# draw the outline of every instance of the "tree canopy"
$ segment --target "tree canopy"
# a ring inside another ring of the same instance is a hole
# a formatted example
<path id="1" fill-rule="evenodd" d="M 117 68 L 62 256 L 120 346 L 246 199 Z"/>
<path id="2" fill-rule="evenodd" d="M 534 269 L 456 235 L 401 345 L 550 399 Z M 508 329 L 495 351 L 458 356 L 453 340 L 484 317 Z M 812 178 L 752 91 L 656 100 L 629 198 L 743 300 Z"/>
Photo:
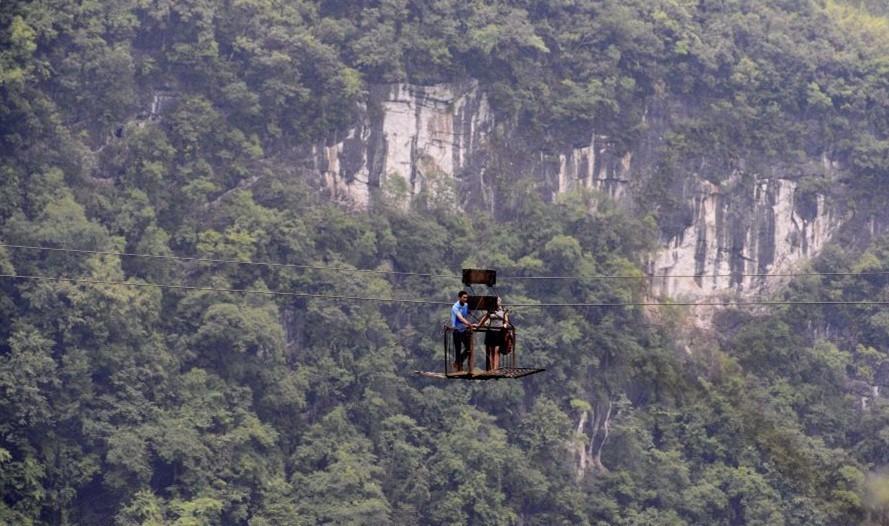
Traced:
<path id="1" fill-rule="evenodd" d="M 889 22 L 882 2 L 674 0 L 448 1 L 112 0 L 10 0 L 0 10 L 0 236 L 4 243 L 204 258 L 268 261 L 305 266 L 257 266 L 0 248 L 2 274 L 59 276 L 117 283 L 0 279 L 0 523 L 156 525 L 399 524 L 880 524 L 886 522 L 889 407 L 878 391 L 889 383 L 889 319 L 880 306 L 790 306 L 758 312 L 726 310 L 714 318 L 714 334 L 697 340 L 685 330 L 688 312 L 677 306 L 654 315 L 639 308 L 515 309 L 521 360 L 548 370 L 522 382 L 434 383 L 409 373 L 438 366 L 445 309 L 129 285 L 164 283 L 223 289 L 290 290 L 336 295 L 452 299 L 460 280 L 336 272 L 309 266 L 447 274 L 466 266 L 492 266 L 510 276 L 571 274 L 573 282 L 506 281 L 500 289 L 508 302 L 630 302 L 647 294 L 639 280 L 583 280 L 600 274 L 636 274 L 655 247 L 670 198 L 652 191 L 652 207 L 637 213 L 581 191 L 544 203 L 524 173 L 506 179 L 503 215 L 462 214 L 433 199 L 409 209 L 381 200 L 370 213 L 354 213 L 325 200 L 291 169 L 287 153 L 348 127 L 373 84 L 400 81 L 427 84 L 474 78 L 489 95 L 499 120 L 516 124 L 522 142 L 543 151 L 597 131 L 630 149 L 658 103 L 675 109 L 659 175 L 670 182 L 694 159 L 802 162 L 825 154 L 844 163 L 844 196 L 861 212 L 879 213 L 889 172 Z M 814 276 L 795 278 L 775 296 L 791 300 L 884 299 L 889 281 L 880 273 L 867 276 Z M 851 234 L 810 263 L 819 272 L 889 272 L 889 240 L 862 247 Z M 820 188 L 819 173 L 801 173 L 803 188 Z"/>

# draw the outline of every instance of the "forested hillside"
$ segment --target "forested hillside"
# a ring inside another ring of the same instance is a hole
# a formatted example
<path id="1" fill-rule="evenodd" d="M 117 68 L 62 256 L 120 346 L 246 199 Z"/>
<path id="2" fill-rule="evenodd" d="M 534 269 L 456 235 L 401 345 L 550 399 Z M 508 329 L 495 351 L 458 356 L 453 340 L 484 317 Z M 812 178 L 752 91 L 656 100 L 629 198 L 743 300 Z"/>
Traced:
<path id="1" fill-rule="evenodd" d="M 601 275 L 643 276 L 644 264 L 679 211 L 668 189 L 693 164 L 759 170 L 775 162 L 798 167 L 801 201 L 817 191 L 851 211 L 844 231 L 810 265 L 810 275 L 794 278 L 768 300 L 889 302 L 889 216 L 889 12 L 882 1 L 796 0 L 305 1 L 297 0 L 3 0 L 0 11 L 0 350 L 0 525 L 245 525 L 378 524 L 801 525 L 889 524 L 889 404 L 880 391 L 889 384 L 889 315 L 880 303 L 787 305 L 719 310 L 706 330 L 693 328 L 686 307 L 515 307 L 520 362 L 548 370 L 520 381 L 437 382 L 413 375 L 413 370 L 438 370 L 447 305 L 327 300 L 265 291 L 454 302 L 463 266 L 496 267 L 505 277 L 497 287 L 509 303 L 634 303 L 650 299 L 645 279 L 594 279 Z M 497 215 L 427 196 L 404 207 L 383 190 L 368 210 L 355 211 L 329 201 L 318 186 L 290 168 L 297 151 L 348 127 L 374 85 L 405 81 L 420 85 L 474 79 L 491 100 L 499 137 L 515 147 L 554 148 L 596 128 L 622 149 L 632 149 L 645 129 L 650 100 L 670 100 L 679 109 L 660 148 L 661 162 L 633 209 L 586 190 L 544 199 L 529 173 L 499 172 Z M 841 176 L 830 180 L 808 166 L 824 155 L 837 163 Z M 275 262 L 287 265 L 244 265 L 220 260 Z M 573 280 L 521 280 L 556 274 Z M 21 247 L 77 248 L 75 253 Z"/>

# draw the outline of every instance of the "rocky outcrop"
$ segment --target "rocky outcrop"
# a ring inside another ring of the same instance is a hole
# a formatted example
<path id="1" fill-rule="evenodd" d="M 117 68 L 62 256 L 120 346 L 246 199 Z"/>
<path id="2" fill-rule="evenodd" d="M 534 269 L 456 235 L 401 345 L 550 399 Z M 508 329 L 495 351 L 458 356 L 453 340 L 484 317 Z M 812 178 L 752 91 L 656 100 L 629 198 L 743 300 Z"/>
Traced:
<path id="1" fill-rule="evenodd" d="M 375 199 L 386 198 L 405 208 L 418 199 L 437 199 L 444 203 L 495 210 L 496 186 L 486 180 L 493 167 L 508 161 L 510 168 L 532 176 L 544 198 L 554 199 L 558 194 L 577 189 L 591 189 L 633 208 L 654 167 L 664 132 L 669 129 L 669 110 L 653 111 L 646 122 L 647 133 L 637 151 L 618 151 L 608 137 L 596 133 L 561 152 L 526 151 L 509 144 L 509 125 L 496 128 L 506 140 L 491 141 L 496 123 L 486 97 L 475 82 L 450 85 L 420 86 L 401 84 L 373 86 L 356 127 L 312 149 L 310 170 L 331 198 L 362 209 L 372 206 Z M 767 285 L 765 275 L 790 271 L 798 263 L 816 254 L 843 222 L 843 215 L 832 209 L 823 195 L 800 191 L 793 175 L 776 169 L 767 174 L 747 173 L 737 168 L 729 175 L 700 173 L 704 163 L 668 190 L 680 207 L 672 226 L 664 231 L 661 249 L 651 257 L 647 270 L 654 276 L 652 293 L 692 300 L 727 291 L 753 292 Z M 826 159 L 818 169 L 828 173 L 837 167 Z"/>
<path id="2" fill-rule="evenodd" d="M 559 194 L 578 189 L 593 189 L 601 192 L 616 200 L 628 199 L 627 190 L 630 183 L 630 171 L 633 155 L 631 151 L 619 155 L 606 135 L 593 134 L 588 145 L 571 149 L 553 156 L 548 156 L 540 153 L 529 168 L 536 176 L 535 180 L 540 181 L 540 190 L 551 199 Z"/>
<path id="3" fill-rule="evenodd" d="M 656 296 L 668 296 L 678 299 L 693 300 L 728 291 L 751 293 L 778 282 L 770 279 L 776 274 L 789 273 L 802 262 L 817 254 L 847 218 L 829 205 L 824 195 L 801 191 L 796 180 L 737 172 L 717 185 L 698 175 L 689 176 L 676 193 L 685 210 L 663 236 L 660 248 L 648 263 L 647 273 L 653 276 L 651 292 Z M 632 166 L 633 152 L 617 155 L 608 148 L 605 138 L 594 137 L 593 144 L 559 156 L 558 170 L 543 174 L 542 182 L 557 182 L 552 189 L 557 193 L 579 188 L 596 189 L 621 202 L 633 201 L 647 167 Z M 597 146 L 597 140 L 606 146 Z"/>
<path id="4" fill-rule="evenodd" d="M 460 85 L 416 86 L 401 84 L 377 86 L 372 89 L 358 124 L 342 137 L 334 137 L 325 144 L 313 147 L 313 170 L 330 197 L 366 209 L 376 194 L 383 192 L 406 208 L 412 199 L 422 196 L 445 198 L 468 194 L 458 191 L 471 185 L 484 175 L 486 138 L 494 123 L 486 98 L 474 82 Z"/>
<path id="5" fill-rule="evenodd" d="M 405 84 L 373 86 L 356 126 L 312 148 L 310 171 L 331 198 L 361 209 L 371 206 L 374 195 L 385 194 L 406 206 L 417 197 L 455 198 L 461 206 L 480 206 L 492 210 L 494 206 L 494 188 L 486 179 L 493 162 L 512 154 L 490 143 L 489 137 L 496 124 L 485 95 L 474 81 L 455 85 L 417 86 Z M 598 190 L 615 199 L 625 199 L 633 152 L 617 154 L 607 136 L 592 134 L 586 145 L 559 153 L 516 151 L 522 159 L 521 167 L 512 167 L 535 175 L 541 194 L 550 199 L 569 190 L 585 188 Z"/>
<path id="6" fill-rule="evenodd" d="M 735 176 L 718 185 L 705 181 L 694 181 L 688 198 L 692 206 L 692 222 L 676 236 L 666 239 L 662 248 L 649 263 L 649 274 L 657 277 L 653 281 L 653 293 L 684 299 L 693 299 L 732 289 L 743 293 L 757 291 L 768 285 L 769 275 L 790 272 L 799 263 L 816 254 L 841 224 L 841 217 L 829 207 L 822 195 L 802 195 L 796 182 L 790 180 Z"/>

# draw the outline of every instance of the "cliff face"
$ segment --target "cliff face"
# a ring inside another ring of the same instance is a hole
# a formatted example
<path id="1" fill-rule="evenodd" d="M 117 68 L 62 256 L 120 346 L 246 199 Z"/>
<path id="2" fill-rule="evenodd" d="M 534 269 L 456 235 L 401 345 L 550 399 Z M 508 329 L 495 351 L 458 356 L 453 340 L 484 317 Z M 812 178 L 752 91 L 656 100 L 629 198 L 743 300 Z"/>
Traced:
<path id="1" fill-rule="evenodd" d="M 334 137 L 325 144 L 312 148 L 312 170 L 332 198 L 349 203 L 359 208 L 366 208 L 376 193 L 385 192 L 408 207 L 412 199 L 424 194 L 442 195 L 467 186 L 483 177 L 487 153 L 486 138 L 493 125 L 493 118 L 484 95 L 473 82 L 461 85 L 444 85 L 427 87 L 402 84 L 378 86 L 372 88 L 358 124 L 343 137 Z"/>
<path id="2" fill-rule="evenodd" d="M 827 205 L 824 196 L 818 195 L 803 203 L 796 182 L 784 179 L 774 179 L 733 177 L 719 186 L 706 181 L 695 181 L 685 198 L 692 208 L 692 223 L 676 236 L 666 239 L 663 246 L 649 264 L 649 272 L 657 277 L 654 281 L 654 292 L 674 297 L 692 299 L 731 289 L 741 292 L 756 291 L 769 284 L 765 275 L 790 272 L 797 263 L 815 255 L 841 224 L 840 218 Z"/>
<path id="3" fill-rule="evenodd" d="M 549 200 L 561 193 L 580 188 L 596 190 L 629 207 L 636 205 L 657 160 L 656 148 L 669 125 L 667 116 L 652 118 L 638 151 L 618 152 L 606 136 L 594 134 L 562 152 L 515 152 L 502 145 L 510 141 L 491 141 L 497 123 L 484 94 L 474 83 L 425 87 L 402 84 L 373 87 L 355 128 L 312 149 L 309 178 L 315 178 L 332 198 L 362 209 L 384 194 L 406 208 L 415 199 L 441 198 L 468 207 L 478 206 L 494 211 L 496 198 L 495 187 L 485 180 L 491 167 L 507 158 L 513 168 L 532 175 L 542 195 Z M 681 210 L 663 236 L 661 249 L 648 262 L 648 271 L 658 277 L 653 283 L 653 292 L 691 300 L 726 291 L 748 292 L 761 289 L 767 282 L 761 275 L 788 272 L 799 262 L 815 255 L 843 223 L 843 215 L 832 209 L 824 195 L 800 192 L 797 182 L 777 168 L 766 174 L 736 170 L 719 184 L 710 181 L 720 180 L 699 167 L 669 191 Z M 837 167 L 825 157 L 817 169 L 829 177 Z"/>
<path id="4" fill-rule="evenodd" d="M 493 187 L 485 180 L 490 166 L 507 153 L 489 141 L 496 123 L 485 95 L 474 82 L 430 86 L 417 86 L 405 84 L 373 86 L 355 127 L 312 148 L 308 175 L 318 181 L 331 198 L 361 209 L 368 207 L 376 194 L 382 192 L 404 200 L 403 206 L 424 193 L 457 192 L 458 202 L 464 206 L 473 205 L 493 208 Z M 615 155 L 607 137 L 595 134 L 585 140 L 586 145 L 557 154 L 521 151 L 523 170 L 528 170 L 539 182 L 539 190 L 548 198 L 572 189 L 585 188 L 600 190 L 617 199 L 623 198 L 633 154 Z"/>

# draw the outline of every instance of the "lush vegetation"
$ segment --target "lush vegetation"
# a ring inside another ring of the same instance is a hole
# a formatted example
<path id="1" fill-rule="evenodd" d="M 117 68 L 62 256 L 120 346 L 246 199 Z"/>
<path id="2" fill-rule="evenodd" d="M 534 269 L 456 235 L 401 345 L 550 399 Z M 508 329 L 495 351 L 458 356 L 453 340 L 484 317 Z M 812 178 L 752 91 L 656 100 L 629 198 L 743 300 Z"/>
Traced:
<path id="1" fill-rule="evenodd" d="M 549 370 L 522 382 L 438 383 L 412 376 L 411 370 L 439 368 L 440 329 L 447 307 L 345 302 L 227 292 L 3 278 L 0 286 L 0 524 L 250 524 L 847 524 L 889 521 L 889 484 L 880 472 L 889 461 L 889 404 L 854 390 L 889 383 L 889 319 L 879 306 L 798 307 L 759 312 L 725 312 L 716 319 L 719 337 L 688 334 L 682 309 L 516 309 L 521 360 Z M 656 183 L 669 184 L 693 158 L 737 168 L 739 159 L 798 163 L 805 185 L 823 191 L 826 183 L 807 160 L 826 154 L 844 165 L 843 195 L 863 211 L 878 210 L 889 166 L 889 31 L 882 2 L 682 0 L 487 2 L 204 0 L 12 1 L 0 8 L 0 235 L 4 243 L 449 274 L 465 265 L 491 265 L 507 275 L 638 273 L 671 206 L 656 199 L 650 215 L 634 214 L 579 194 L 544 204 L 517 173 L 501 180 L 506 209 L 501 222 L 458 214 L 446 203 L 420 202 L 409 212 L 380 199 L 373 214 L 351 213 L 322 200 L 312 186 L 286 167 L 293 147 L 310 143 L 348 125 L 370 84 L 399 80 L 426 83 L 476 77 L 520 139 L 544 149 L 599 131 L 630 149 L 646 124 L 643 116 L 655 103 L 676 107 Z M 355 274 L 319 270 L 0 249 L 1 272 L 112 281 L 451 300 L 460 286 L 457 279 Z M 641 298 L 645 290 L 634 280 L 551 282 L 511 280 L 502 289 L 508 302 L 618 302 Z M 886 276 L 801 278 L 780 294 L 793 299 L 882 299 L 889 293 Z M 814 264 L 823 271 L 889 270 L 889 243 L 862 249 L 833 247 Z M 177 94 L 161 116 L 149 109 L 157 93 Z"/>

